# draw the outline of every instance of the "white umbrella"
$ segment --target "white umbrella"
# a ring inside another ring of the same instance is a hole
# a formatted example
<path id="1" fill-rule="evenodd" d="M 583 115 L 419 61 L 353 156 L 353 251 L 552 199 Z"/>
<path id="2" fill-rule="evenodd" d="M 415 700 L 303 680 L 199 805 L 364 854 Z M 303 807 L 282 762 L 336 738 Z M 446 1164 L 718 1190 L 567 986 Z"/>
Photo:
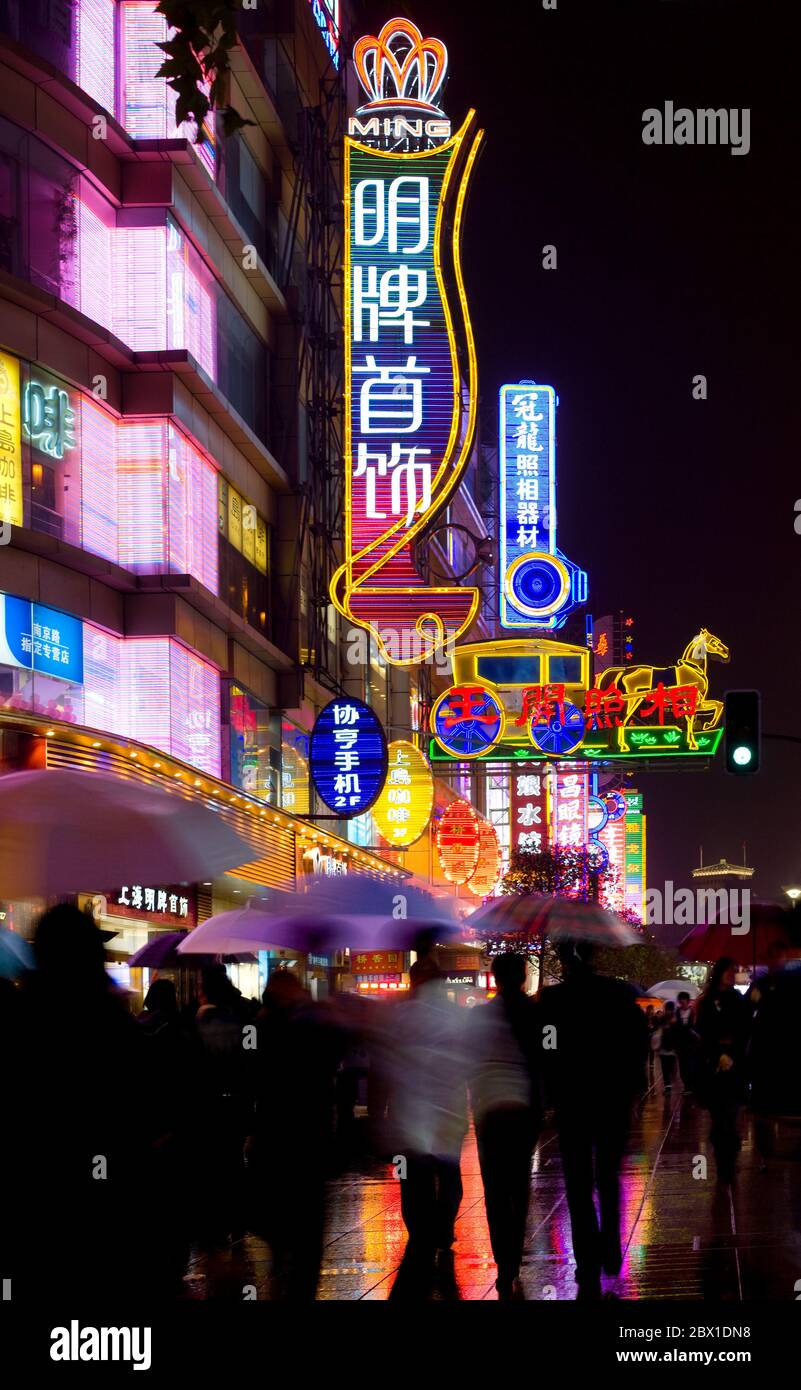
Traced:
<path id="1" fill-rule="evenodd" d="M 0 777 L 0 897 L 10 900 L 63 895 L 136 883 L 147 885 L 193 882 L 253 860 L 255 850 L 209 807 L 164 789 L 95 772 L 55 769 L 15 773 Z"/>
<path id="2" fill-rule="evenodd" d="M 685 992 L 693 999 L 697 998 L 700 992 L 698 986 L 688 980 L 673 979 L 661 981 L 655 984 L 647 990 L 647 995 L 677 1002 L 678 994 Z"/>

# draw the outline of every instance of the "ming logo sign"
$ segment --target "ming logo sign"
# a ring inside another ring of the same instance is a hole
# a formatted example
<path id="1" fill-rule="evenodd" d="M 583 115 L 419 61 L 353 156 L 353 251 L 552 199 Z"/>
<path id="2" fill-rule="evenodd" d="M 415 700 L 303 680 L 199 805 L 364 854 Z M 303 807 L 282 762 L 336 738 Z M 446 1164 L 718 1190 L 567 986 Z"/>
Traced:
<path id="1" fill-rule="evenodd" d="M 456 640 L 474 620 L 479 596 L 476 589 L 446 585 L 429 587 L 418 572 L 412 554 L 412 542 L 448 502 L 468 462 L 474 434 L 477 399 L 476 359 L 460 269 L 459 242 L 465 192 L 482 133 L 471 134 L 474 118 L 471 112 L 461 129 L 442 145 L 406 153 L 378 150 L 347 137 L 345 151 L 346 252 L 345 307 L 346 560 L 332 579 L 331 596 L 342 615 L 371 632 L 388 662 L 409 665 L 430 657 L 447 639 Z M 450 284 L 459 292 L 454 307 L 448 298 Z"/>

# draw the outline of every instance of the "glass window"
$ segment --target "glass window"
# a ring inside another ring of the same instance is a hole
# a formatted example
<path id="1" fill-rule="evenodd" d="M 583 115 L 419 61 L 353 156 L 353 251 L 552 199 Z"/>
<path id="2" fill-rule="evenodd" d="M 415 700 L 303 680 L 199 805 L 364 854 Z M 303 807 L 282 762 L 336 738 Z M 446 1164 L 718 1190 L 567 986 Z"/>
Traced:
<path id="1" fill-rule="evenodd" d="M 277 804 L 280 769 L 280 729 L 277 716 L 271 716 L 268 706 L 238 685 L 232 682 L 227 685 L 228 764 L 226 775 L 231 784 L 271 804 Z"/>
<path id="2" fill-rule="evenodd" d="M 551 656 L 548 661 L 549 683 L 580 684 L 582 675 L 582 658 L 578 656 Z"/>
<path id="3" fill-rule="evenodd" d="M 477 671 L 479 678 L 483 678 L 497 685 L 526 685 L 540 683 L 540 656 L 510 656 L 495 656 L 479 657 L 477 663 Z"/>

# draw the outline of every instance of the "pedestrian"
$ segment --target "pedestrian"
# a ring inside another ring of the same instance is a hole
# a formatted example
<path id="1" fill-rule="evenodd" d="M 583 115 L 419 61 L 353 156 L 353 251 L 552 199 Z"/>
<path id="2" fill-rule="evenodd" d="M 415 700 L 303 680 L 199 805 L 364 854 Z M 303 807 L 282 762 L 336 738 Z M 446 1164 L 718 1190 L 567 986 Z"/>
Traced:
<path id="1" fill-rule="evenodd" d="M 408 1235 L 407 1251 L 391 1295 L 395 1298 L 428 1296 L 437 1273 L 448 1283 L 452 1278 L 455 1222 L 463 1193 L 460 1164 L 463 1140 L 467 1130 L 467 1099 L 464 1025 L 457 1005 L 448 996 L 433 952 L 413 964 L 410 973 L 410 995 L 386 1016 L 391 1031 L 384 1048 L 390 1088 L 390 1116 L 395 1128 L 401 1211 Z"/>
<path id="2" fill-rule="evenodd" d="M 695 1027 L 695 1014 L 688 990 L 678 993 L 675 1016 L 674 1039 L 680 1075 L 685 1095 L 691 1095 L 693 1090 L 699 1040 Z"/>
<path id="3" fill-rule="evenodd" d="M 200 1001 L 194 1022 L 198 1078 L 195 1129 L 197 1164 L 195 1169 L 197 1230 L 201 1244 L 208 1248 L 223 1247 L 244 1231 L 244 1144 L 251 1127 L 248 1061 L 249 1053 L 244 1046 L 246 1028 L 251 1027 L 240 1002 L 242 997 L 229 982 L 224 965 L 212 965 L 201 970 Z"/>
<path id="4" fill-rule="evenodd" d="M 545 988 L 540 995 L 542 1052 L 546 1089 L 554 1104 L 571 1225 L 579 1299 L 596 1299 L 602 1296 L 601 1274 L 617 1276 L 622 1263 L 619 1205 L 619 1173 L 629 1129 L 631 1105 L 644 1088 L 648 1029 L 632 988 L 620 980 L 599 977 L 594 971 L 592 944 L 563 942 L 557 948 L 564 975 L 563 983 Z M 593 1200 L 597 1186 L 601 1222 Z"/>
<path id="5" fill-rule="evenodd" d="M 496 956 L 492 964 L 497 990 L 496 999 L 472 1011 L 467 1036 L 469 1083 L 491 1244 L 497 1267 L 496 1288 L 500 1299 L 523 1298 L 520 1275 L 529 1202 L 532 1156 L 540 1124 L 538 1006 L 524 993 L 527 971 L 526 957 L 510 952 Z"/>
<path id="6" fill-rule="evenodd" d="M 660 1031 L 659 1056 L 662 1075 L 664 1093 L 668 1096 L 671 1092 L 673 1080 L 675 1076 L 677 1058 L 676 1039 L 675 1006 L 672 1001 L 667 1001 L 664 1010 L 664 1014 Z"/>
<path id="7" fill-rule="evenodd" d="M 325 1004 L 315 1003 L 292 971 L 280 968 L 270 975 L 256 1023 L 257 1045 L 250 1054 L 255 1102 L 252 1127 L 247 1146 L 250 1228 L 269 1242 L 272 1258 L 272 1289 L 274 1297 L 295 1303 L 314 1300 L 321 1269 L 325 1215 L 325 1186 L 330 1169 L 334 1130 L 335 1076 L 346 1045 Z"/>
<path id="8" fill-rule="evenodd" d="M 152 1258 L 160 1265 L 161 1228 L 151 1229 L 148 1251 L 130 1237 L 130 1213 L 139 1202 L 148 1210 L 151 1141 L 151 1087 L 143 1034 L 106 975 L 103 938 L 91 916 L 64 904 L 46 912 L 37 925 L 34 946 L 36 969 L 26 977 L 19 999 L 10 1109 L 5 1112 L 4 1165 L 12 1183 L 5 1190 L 5 1205 L 14 1200 L 4 1272 L 11 1277 L 15 1300 L 42 1300 L 42 1281 L 51 1270 L 73 1299 L 109 1298 L 119 1307 L 153 1289 L 147 1272 Z"/>
<path id="9" fill-rule="evenodd" d="M 801 1069 L 798 1064 L 801 1053 L 801 970 L 789 967 L 786 947 L 777 942 L 768 949 L 768 970 L 755 980 L 747 996 L 752 1016 L 748 1063 L 750 1086 L 750 1102 L 754 1115 L 755 1140 L 760 1159 L 760 1170 L 765 1171 L 774 1155 L 775 1135 L 779 1117 L 801 1115 Z"/>
<path id="10" fill-rule="evenodd" d="M 699 1097 L 710 1111 L 711 1121 L 710 1137 L 715 1156 L 718 1180 L 727 1186 L 734 1180 L 736 1160 L 740 1147 L 738 1122 L 745 1091 L 745 1058 L 749 1027 L 749 1010 L 745 1000 L 735 987 L 735 961 L 724 956 L 713 965 L 709 981 L 698 1003 L 696 1015 L 696 1026 L 700 1041 L 699 1070 Z"/>
<path id="11" fill-rule="evenodd" d="M 648 1071 L 648 1083 L 653 1085 L 655 1073 L 655 1060 L 658 1047 L 658 1038 L 654 1041 L 657 1030 L 656 1011 L 653 1005 L 648 1005 L 645 1010 L 645 1018 L 648 1036 L 648 1051 L 647 1055 Z"/>

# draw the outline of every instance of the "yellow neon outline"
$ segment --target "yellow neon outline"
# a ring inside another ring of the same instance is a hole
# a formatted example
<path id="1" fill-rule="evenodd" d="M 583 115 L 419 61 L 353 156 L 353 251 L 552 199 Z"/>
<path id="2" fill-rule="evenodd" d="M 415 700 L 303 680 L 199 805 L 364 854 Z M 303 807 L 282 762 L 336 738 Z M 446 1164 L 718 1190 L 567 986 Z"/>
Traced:
<path id="1" fill-rule="evenodd" d="M 528 552 L 517 557 L 509 567 L 504 578 L 504 592 L 507 600 L 528 616 L 548 616 L 557 611 L 570 590 L 570 575 L 564 563 L 555 555 L 548 552 Z M 556 599 L 550 604 L 544 607 L 536 607 L 525 603 L 512 591 L 512 580 L 518 569 L 523 564 L 529 562 L 533 559 L 547 559 L 558 571 L 561 581 L 561 589 Z"/>
<path id="2" fill-rule="evenodd" d="M 428 806 L 422 827 L 414 837 L 400 842 L 388 835 L 382 827 L 384 816 L 382 801 L 389 786 L 388 778 L 377 800 L 370 810 L 380 834 L 387 842 L 389 847 L 395 849 L 406 849 L 417 843 L 425 833 L 429 826 L 433 812 L 435 793 L 434 775 L 429 762 L 425 755 L 414 743 L 406 739 L 391 740 L 388 746 L 388 759 L 391 764 L 392 749 L 402 748 L 410 749 L 419 761 L 419 772 L 427 775 L 425 794 Z M 423 789 L 420 785 L 417 789 L 422 795 Z M 384 822 L 389 827 L 389 820 Z"/>
<path id="3" fill-rule="evenodd" d="M 371 633 L 387 663 L 399 666 L 415 665 L 443 646 L 447 635 L 440 615 L 435 612 L 419 615 L 414 628 L 427 645 L 422 653 L 405 658 L 392 657 L 375 626 L 354 616 L 350 608 L 350 598 L 355 589 L 366 596 L 438 594 L 445 595 L 473 593 L 468 617 L 455 632 L 454 641 L 472 625 L 479 607 L 480 591 L 459 586 L 409 586 L 385 591 L 381 586 L 366 587 L 367 582 L 404 548 L 445 504 L 461 478 L 473 442 L 477 411 L 477 360 L 462 272 L 460 245 L 462 216 L 468 183 L 484 130 L 477 130 L 462 173 L 456 203 L 452 243 L 454 271 L 463 318 L 468 359 L 468 416 L 458 460 L 450 467 L 461 418 L 461 381 L 453 321 L 442 271 L 441 230 L 447 196 L 457 153 L 476 114 L 471 108 L 461 128 L 445 142 L 433 149 L 406 153 L 378 150 L 346 136 L 345 141 L 344 184 L 344 208 L 346 228 L 344 270 L 345 387 L 345 505 L 347 558 L 333 574 L 329 591 L 334 606 L 342 616 Z M 351 150 L 358 150 L 378 158 L 413 161 L 435 157 L 452 146 L 453 152 L 446 169 L 439 199 L 434 234 L 434 270 L 441 297 L 450 351 L 454 401 L 449 439 L 431 490 L 437 501 L 393 542 L 387 552 L 354 583 L 353 564 L 376 549 L 405 525 L 402 517 L 356 554 L 352 553 L 352 314 L 350 225 L 351 219 L 350 172 Z M 337 590 L 344 575 L 345 598 L 340 601 Z M 450 478 L 437 493 L 442 476 L 450 468 Z M 434 627 L 435 637 L 424 631 L 427 626 Z"/>
<path id="4" fill-rule="evenodd" d="M 496 746 L 503 738 L 506 728 L 506 713 L 505 708 L 498 694 L 490 689 L 489 692 L 500 710 L 501 718 L 498 735 L 491 743 L 475 753 L 461 753 L 457 755 L 440 740 L 436 732 L 436 717 L 442 703 L 452 692 L 455 687 L 449 687 L 436 701 L 432 709 L 429 722 L 430 731 L 439 747 L 454 761 L 460 761 L 484 756 L 488 751 Z M 481 682 L 476 681 L 477 685 L 481 686 Z"/>

